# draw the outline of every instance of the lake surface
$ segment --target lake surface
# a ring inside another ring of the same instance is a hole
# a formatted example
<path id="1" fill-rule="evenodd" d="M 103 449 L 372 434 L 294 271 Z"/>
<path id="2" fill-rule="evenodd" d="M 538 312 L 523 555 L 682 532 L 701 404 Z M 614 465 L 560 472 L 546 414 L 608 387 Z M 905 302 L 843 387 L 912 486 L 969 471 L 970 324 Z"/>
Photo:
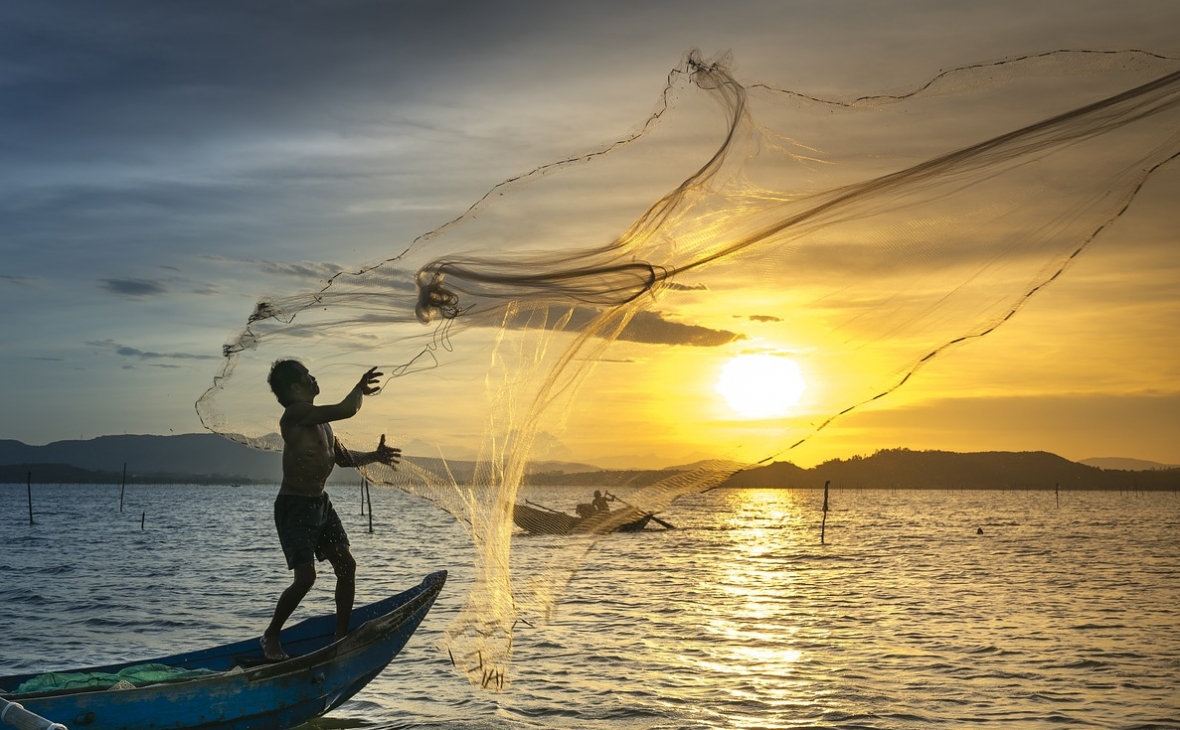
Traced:
<path id="1" fill-rule="evenodd" d="M 360 564 L 358 605 L 401 590 L 438 568 L 451 571 L 443 594 L 401 656 L 358 696 L 315 725 L 337 727 L 536 728 L 1180 728 L 1180 495 L 1173 493 L 1071 493 L 1031 492 L 832 491 L 824 545 L 820 544 L 822 491 L 718 490 L 679 501 L 661 516 L 679 529 L 607 536 L 592 545 L 545 626 L 518 628 L 509 687 L 499 694 L 474 688 L 452 668 L 439 640 L 460 607 L 471 581 L 472 547 L 462 527 L 434 506 L 390 489 L 373 488 L 374 532 L 360 513 L 359 489 L 332 490 Z M 34 525 L 29 526 L 26 485 L 0 485 L 0 675 L 152 657 L 258 635 L 288 579 L 270 516 L 275 487 L 128 486 L 121 514 L 118 487 L 33 485 Z M 514 565 L 542 562 L 573 538 L 521 536 L 514 541 Z M 571 511 L 589 490 L 532 488 L 528 499 Z M 293 620 L 333 610 L 328 569 Z"/>

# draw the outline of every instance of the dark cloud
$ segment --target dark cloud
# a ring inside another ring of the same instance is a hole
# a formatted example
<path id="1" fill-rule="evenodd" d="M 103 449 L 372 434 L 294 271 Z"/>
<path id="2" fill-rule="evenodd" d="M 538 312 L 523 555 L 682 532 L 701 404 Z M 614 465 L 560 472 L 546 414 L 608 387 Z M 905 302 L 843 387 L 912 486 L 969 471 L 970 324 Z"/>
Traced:
<path id="1" fill-rule="evenodd" d="M 208 355 L 201 355 L 186 353 L 162 353 L 142 350 L 121 344 L 111 340 L 104 340 L 100 341 L 87 341 L 86 345 L 110 349 L 120 356 L 143 361 L 170 360 L 220 360 L 220 356 Z"/>
<path id="2" fill-rule="evenodd" d="M 744 340 L 746 336 L 725 330 L 716 330 L 697 325 L 687 324 L 666 320 L 659 312 L 641 311 L 634 316 L 623 330 L 619 339 L 648 344 L 660 344 L 711 347 L 721 346 L 737 340 Z"/>
<path id="3" fill-rule="evenodd" d="M 239 266 L 250 266 L 269 274 L 322 284 L 334 279 L 342 286 L 357 286 L 372 290 L 389 289 L 396 292 L 416 291 L 415 273 L 388 265 L 370 268 L 359 266 L 346 267 L 334 262 L 285 262 L 270 260 L 240 259 L 217 255 L 203 255 L 201 258 L 220 265 Z M 351 275 L 364 275 L 357 280 Z"/>
<path id="4" fill-rule="evenodd" d="M 325 262 L 302 262 L 292 263 L 269 261 L 254 261 L 253 263 L 266 273 L 301 279 L 319 281 L 326 281 L 342 271 L 343 267 L 337 264 Z"/>
<path id="5" fill-rule="evenodd" d="M 714 347 L 745 339 L 744 335 L 724 330 L 717 330 L 697 325 L 681 323 L 666 319 L 659 312 L 639 311 L 628 323 L 619 336 L 619 340 L 646 344 Z M 579 306 L 573 312 L 565 329 L 571 331 L 579 331 L 586 327 L 601 313 L 597 310 Z M 530 314 L 524 311 L 507 323 L 509 327 L 518 328 L 526 326 L 530 320 Z M 553 316 L 549 321 L 556 321 L 561 317 Z M 495 320 L 496 326 L 500 324 L 500 320 Z"/>
<path id="6" fill-rule="evenodd" d="M 682 291 L 707 291 L 708 287 L 705 283 L 699 283 L 690 285 L 679 283 L 675 281 L 670 281 L 665 284 L 665 287 L 671 290 Z"/>
<path id="7" fill-rule="evenodd" d="M 780 322 L 783 320 L 781 318 L 769 315 L 752 315 L 748 317 L 751 321 L 760 322 Z"/>
<path id="8" fill-rule="evenodd" d="M 164 294 L 167 290 L 157 282 L 138 279 L 103 279 L 101 287 L 113 294 L 135 298 Z"/>
<path id="9" fill-rule="evenodd" d="M 185 277 L 176 276 L 157 280 L 112 278 L 102 279 L 101 288 L 110 293 L 116 294 L 124 297 L 135 298 L 167 294 L 171 291 L 186 291 L 190 293 L 204 296 L 225 294 L 226 288 L 219 284 L 192 280 Z"/>
<path id="10" fill-rule="evenodd" d="M 37 280 L 36 278 L 18 275 L 8 275 L 0 274 L 0 282 L 3 282 L 23 286 L 32 286 Z"/>
<path id="11" fill-rule="evenodd" d="M 371 267 L 355 266 L 347 268 L 335 263 L 306 261 L 291 263 L 268 260 L 235 259 L 216 255 L 204 255 L 204 259 L 218 264 L 234 266 L 251 266 L 269 274 L 318 284 L 313 291 L 317 293 L 327 282 L 332 281 L 333 286 L 351 291 L 362 291 L 374 293 L 406 294 L 416 292 L 415 272 L 393 266 L 389 264 Z M 371 321 L 400 321 L 404 318 L 400 316 L 378 317 Z"/>

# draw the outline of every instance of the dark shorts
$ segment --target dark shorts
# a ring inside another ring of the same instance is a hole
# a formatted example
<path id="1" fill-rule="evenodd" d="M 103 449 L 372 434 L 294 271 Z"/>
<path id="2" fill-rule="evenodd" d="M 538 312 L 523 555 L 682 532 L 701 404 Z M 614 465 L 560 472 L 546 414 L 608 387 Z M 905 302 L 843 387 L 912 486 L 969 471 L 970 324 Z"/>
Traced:
<path id="1" fill-rule="evenodd" d="M 280 494 L 276 498 L 274 508 L 274 518 L 280 541 L 289 570 L 299 564 L 325 560 L 332 545 L 349 546 L 349 540 L 338 516 L 326 493 L 315 497 Z"/>

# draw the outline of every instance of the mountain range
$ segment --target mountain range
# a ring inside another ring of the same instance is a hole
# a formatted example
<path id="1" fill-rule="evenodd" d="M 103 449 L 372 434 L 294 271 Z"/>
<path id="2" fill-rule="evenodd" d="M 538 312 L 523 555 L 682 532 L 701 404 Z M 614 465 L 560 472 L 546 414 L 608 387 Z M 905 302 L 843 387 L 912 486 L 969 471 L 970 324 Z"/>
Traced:
<path id="1" fill-rule="evenodd" d="M 1180 468 L 1143 461 L 1106 457 L 1079 463 L 1045 452 L 993 452 L 965 453 L 887 449 L 868 456 L 833 460 L 805 469 L 785 461 L 740 471 L 721 486 L 816 488 L 828 482 L 839 488 L 1058 489 L 1180 489 Z M 259 451 L 211 433 L 168 436 L 134 435 L 110 436 L 32 446 L 13 440 L 0 440 L 0 483 L 118 483 L 125 478 L 129 483 L 278 483 L 281 477 L 281 454 L 275 451 Z M 583 463 L 535 462 L 526 478 L 529 484 L 563 486 L 644 486 L 692 469 L 694 465 L 668 469 L 605 470 Z M 472 481 L 474 462 L 411 457 L 416 465 L 440 474 L 449 471 L 461 484 Z M 337 469 L 329 483 L 355 483 L 359 477 L 353 469 Z"/>
<path id="2" fill-rule="evenodd" d="M 278 483 L 281 479 L 281 455 L 279 451 L 257 450 L 211 432 L 168 436 L 142 435 L 114 435 L 85 440 L 60 441 L 38 446 L 14 440 L 0 440 L 0 483 L 23 483 L 28 480 L 45 483 L 119 483 L 125 478 L 130 483 Z M 446 461 L 438 458 L 412 457 L 417 465 L 437 473 L 451 472 L 459 482 L 470 480 L 474 472 L 474 463 L 469 461 Z M 597 467 L 587 464 L 546 461 L 532 464 L 534 471 L 595 471 Z M 353 469 L 336 469 L 329 480 L 330 484 L 356 483 L 359 477 Z M 271 442 L 282 444 L 275 435 Z"/>
<path id="3" fill-rule="evenodd" d="M 961 453 L 941 451 L 916 451 L 905 449 L 886 449 L 867 457 L 832 460 L 808 469 L 802 469 L 788 462 L 781 462 L 735 474 L 726 482 L 726 486 L 756 487 L 760 486 L 811 487 L 821 486 L 826 482 L 843 488 L 958 489 L 1105 489 L 1180 490 L 1180 468 L 1166 467 L 1144 470 L 1107 469 L 1071 461 L 1047 452 L 991 452 Z"/>

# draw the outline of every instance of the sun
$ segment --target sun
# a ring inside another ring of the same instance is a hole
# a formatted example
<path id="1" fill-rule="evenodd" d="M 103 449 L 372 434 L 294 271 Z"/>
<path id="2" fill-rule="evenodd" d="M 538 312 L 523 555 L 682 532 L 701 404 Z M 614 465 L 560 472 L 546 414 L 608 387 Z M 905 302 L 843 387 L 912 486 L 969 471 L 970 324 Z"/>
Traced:
<path id="1" fill-rule="evenodd" d="M 766 354 L 748 354 L 734 357 L 723 366 L 716 388 L 735 412 L 746 418 L 765 418 L 785 415 L 798 401 L 807 387 L 799 367 L 792 359 Z"/>

